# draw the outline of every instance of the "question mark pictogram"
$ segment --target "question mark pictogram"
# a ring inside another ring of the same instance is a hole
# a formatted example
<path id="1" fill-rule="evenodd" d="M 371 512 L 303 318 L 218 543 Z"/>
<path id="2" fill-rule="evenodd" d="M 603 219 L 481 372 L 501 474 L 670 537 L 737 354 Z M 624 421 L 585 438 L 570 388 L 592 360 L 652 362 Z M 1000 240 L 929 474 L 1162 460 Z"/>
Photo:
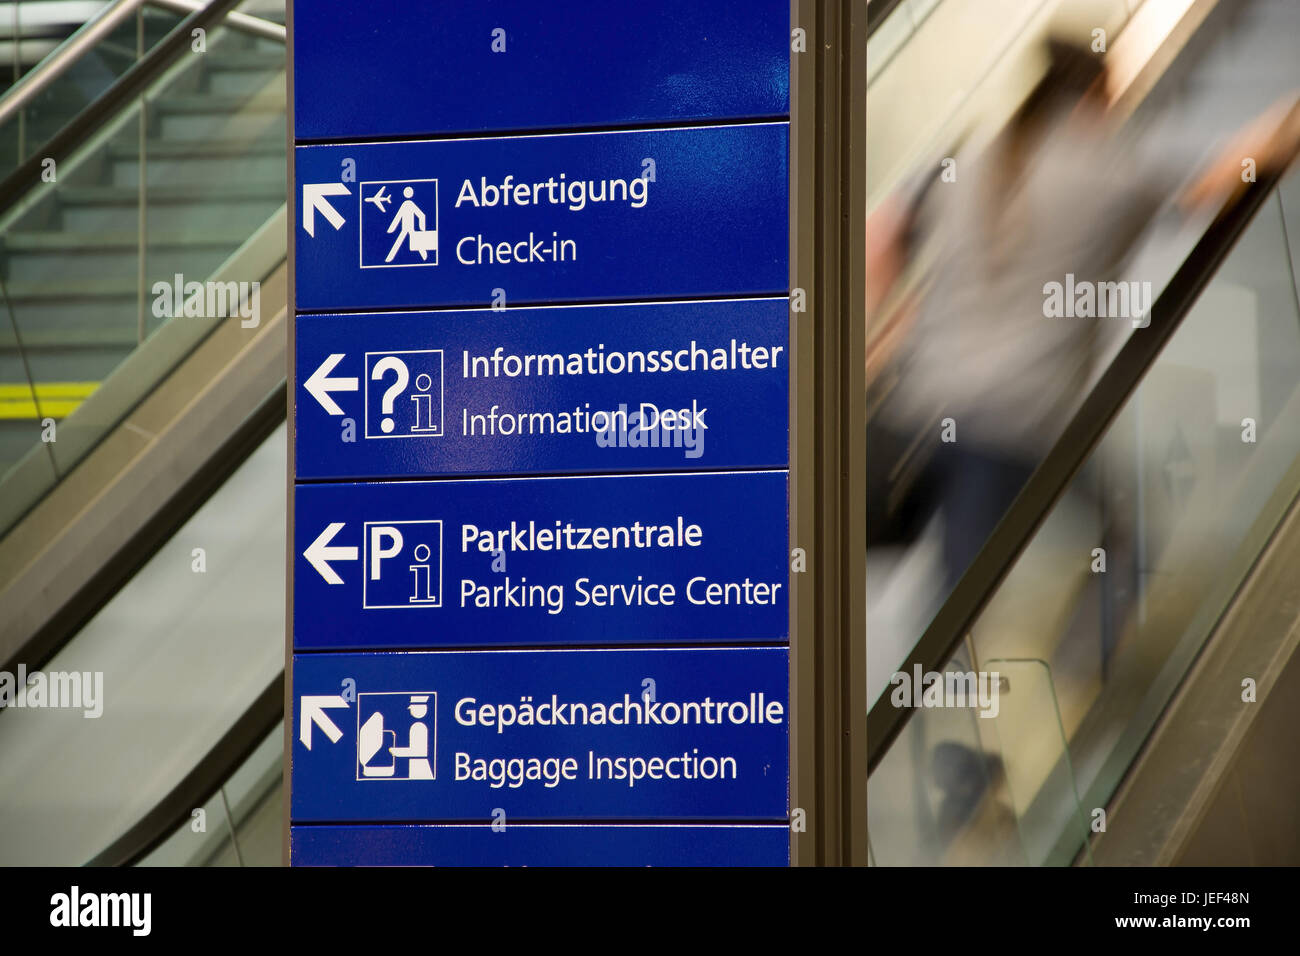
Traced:
<path id="1" fill-rule="evenodd" d="M 386 356 L 374 365 L 370 378 L 375 381 L 381 381 L 387 372 L 392 371 L 396 373 L 396 380 L 384 393 L 381 403 L 381 414 L 387 417 L 382 418 L 380 426 L 385 435 L 394 431 L 395 423 L 392 417 L 395 398 L 405 390 L 409 380 L 409 372 L 405 362 L 394 356 Z"/>

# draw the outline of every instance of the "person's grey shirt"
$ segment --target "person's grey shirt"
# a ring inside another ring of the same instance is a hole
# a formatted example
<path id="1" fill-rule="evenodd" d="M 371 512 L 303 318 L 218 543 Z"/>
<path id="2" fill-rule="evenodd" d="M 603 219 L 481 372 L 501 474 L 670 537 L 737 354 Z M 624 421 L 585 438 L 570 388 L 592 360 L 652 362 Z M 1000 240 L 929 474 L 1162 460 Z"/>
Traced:
<path id="1" fill-rule="evenodd" d="M 1142 279 L 1122 272 L 1139 238 L 1188 169 L 1180 160 L 1155 165 L 1121 143 L 1058 122 L 1002 198 L 993 198 L 996 150 L 958 163 L 956 182 L 933 181 L 918 208 L 919 231 L 936 242 L 938 253 L 914 322 L 900 351 L 897 385 L 883 411 L 897 428 L 936 428 L 945 416 L 955 420 L 957 441 L 972 442 L 1008 457 L 1037 459 L 1059 437 L 1089 380 L 1095 357 L 1110 336 L 1124 335 L 1134 326 L 1125 318 L 1046 317 L 1044 286 L 1050 282 L 1107 282 Z"/>

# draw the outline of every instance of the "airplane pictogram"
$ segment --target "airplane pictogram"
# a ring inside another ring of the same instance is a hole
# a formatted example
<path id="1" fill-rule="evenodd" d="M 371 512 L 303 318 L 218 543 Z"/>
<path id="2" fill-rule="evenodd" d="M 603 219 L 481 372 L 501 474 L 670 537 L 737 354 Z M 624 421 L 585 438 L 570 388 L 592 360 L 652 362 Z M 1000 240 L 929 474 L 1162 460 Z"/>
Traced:
<path id="1" fill-rule="evenodd" d="M 386 194 L 386 187 L 381 186 L 380 190 L 374 195 L 365 199 L 366 202 L 372 203 L 382 212 L 386 211 L 387 205 L 391 203 L 393 196 Z"/>

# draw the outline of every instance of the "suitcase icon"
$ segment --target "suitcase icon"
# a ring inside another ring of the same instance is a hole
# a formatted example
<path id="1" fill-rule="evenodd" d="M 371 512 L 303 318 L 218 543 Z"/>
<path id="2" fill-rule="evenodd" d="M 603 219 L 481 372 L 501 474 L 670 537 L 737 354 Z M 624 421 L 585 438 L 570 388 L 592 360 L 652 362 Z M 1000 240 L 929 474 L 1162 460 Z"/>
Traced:
<path id="1" fill-rule="evenodd" d="M 436 253 L 438 249 L 438 235 L 436 230 L 428 231 L 413 231 L 410 235 L 410 245 L 411 251 L 416 253 L 425 252 L 431 252 Z"/>

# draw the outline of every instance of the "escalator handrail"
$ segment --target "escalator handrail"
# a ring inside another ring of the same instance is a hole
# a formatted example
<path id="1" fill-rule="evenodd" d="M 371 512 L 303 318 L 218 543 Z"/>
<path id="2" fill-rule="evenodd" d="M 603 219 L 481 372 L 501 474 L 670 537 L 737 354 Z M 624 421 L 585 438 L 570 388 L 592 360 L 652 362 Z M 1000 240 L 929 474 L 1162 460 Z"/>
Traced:
<path id="1" fill-rule="evenodd" d="M 22 659 L 47 661 L 80 632 L 82 626 L 134 575 L 286 420 L 288 405 L 285 384 L 268 397 L 214 453 L 196 475 L 168 502 L 162 515 L 136 533 L 128 550 L 106 563 L 100 580 L 88 582 L 92 595 L 81 595 L 67 618 L 56 622 L 48 645 Z M 114 842 L 89 861 L 86 866 L 132 866 L 158 846 L 216 792 L 284 716 L 284 673 L 282 669 L 210 750 L 195 765 L 165 796 Z"/>
<path id="2" fill-rule="evenodd" d="M 287 31 L 284 25 L 265 19 L 240 12 L 232 12 L 226 15 L 224 26 L 259 37 L 285 43 L 287 42 Z M 206 0 L 145 0 L 148 4 L 182 13 L 191 13 L 203 8 Z"/>
<path id="3" fill-rule="evenodd" d="M 49 159 L 59 162 L 65 159 L 139 97 L 181 56 L 191 52 L 194 30 L 214 28 L 241 0 L 212 0 L 208 5 L 192 13 L 181 21 L 106 90 L 72 119 L 42 147 L 0 181 L 0 217 L 25 199 L 31 186 L 42 182 L 42 174 Z"/>
<path id="4" fill-rule="evenodd" d="M 1150 326 L 1130 336 L 984 544 L 899 669 L 910 674 L 919 665 L 923 674 L 941 670 L 957 651 L 967 633 L 1102 438 L 1260 208 L 1274 192 L 1286 171 L 1281 168 L 1266 172 L 1227 202 L 1151 307 Z M 872 773 L 913 714 L 913 707 L 894 707 L 887 689 L 868 710 L 868 774 Z"/>
<path id="5" fill-rule="evenodd" d="M 127 19 L 148 0 L 116 0 L 102 9 L 16 82 L 0 100 L 0 125 L 4 124 Z"/>
<path id="6" fill-rule="evenodd" d="M 902 2 L 902 0 L 875 0 L 867 6 L 867 33 L 868 39 L 882 25 Z"/>
<path id="7" fill-rule="evenodd" d="M 259 744 L 283 719 L 284 695 L 284 672 L 280 671 L 222 737 L 183 779 L 123 835 L 84 865 L 91 867 L 114 867 L 135 865 L 191 819 L 195 808 L 202 807 L 250 756 Z"/>

